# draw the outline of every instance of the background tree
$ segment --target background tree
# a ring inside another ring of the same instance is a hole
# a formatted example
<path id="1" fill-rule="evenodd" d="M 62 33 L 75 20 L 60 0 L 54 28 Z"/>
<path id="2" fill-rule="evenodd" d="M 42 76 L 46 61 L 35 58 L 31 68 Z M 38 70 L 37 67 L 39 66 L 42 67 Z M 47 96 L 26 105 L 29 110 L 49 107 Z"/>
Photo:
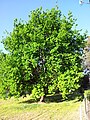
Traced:
<path id="1" fill-rule="evenodd" d="M 84 66 L 84 70 L 86 68 L 90 69 L 90 36 L 88 36 L 85 48 L 84 49 L 84 54 L 83 61 L 84 63 L 83 62 Z"/>
<path id="2" fill-rule="evenodd" d="M 56 8 L 53 8 L 50 10 L 43 11 L 41 7 L 40 9 L 33 10 L 29 16 L 29 20 L 27 22 L 19 21 L 16 19 L 14 22 L 14 28 L 12 32 L 3 40 L 3 43 L 5 47 L 5 49 L 9 51 L 9 54 L 6 55 L 5 62 L 6 66 L 4 66 L 5 71 L 4 71 L 2 75 L 3 76 L 3 82 L 2 86 L 4 86 L 4 90 L 8 91 L 8 96 L 20 96 L 24 95 L 28 93 L 32 95 L 34 98 L 38 98 L 42 97 L 40 101 L 43 101 L 44 97 L 48 94 L 54 93 L 57 91 L 61 92 L 64 99 L 65 98 L 66 99 L 68 95 L 76 90 L 80 87 L 80 80 L 82 76 L 81 58 L 79 57 L 82 55 L 82 51 L 84 47 L 84 41 L 86 37 L 86 34 L 82 35 L 80 34 L 80 30 L 76 29 L 77 24 L 75 24 L 76 20 L 73 16 L 71 12 L 68 13 L 68 17 L 65 16 L 61 14 L 61 11 Z M 6 88 L 5 84 L 6 83 L 6 81 L 8 83 Z M 5 73 L 7 73 L 7 76 L 3 75 Z M 0 65 L 3 66 L 3 64 Z M 5 92 L 2 93 L 5 94 Z"/>

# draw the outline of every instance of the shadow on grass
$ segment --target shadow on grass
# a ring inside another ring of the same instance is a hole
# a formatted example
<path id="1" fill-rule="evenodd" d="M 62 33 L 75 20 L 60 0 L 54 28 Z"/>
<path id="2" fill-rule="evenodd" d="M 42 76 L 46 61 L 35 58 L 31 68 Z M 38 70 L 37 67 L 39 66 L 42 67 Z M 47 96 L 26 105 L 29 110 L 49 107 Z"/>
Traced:
<path id="1" fill-rule="evenodd" d="M 39 101 L 37 100 L 29 98 L 31 99 L 20 102 L 18 103 L 25 103 L 29 104 L 34 103 Z"/>
<path id="2" fill-rule="evenodd" d="M 53 95 L 50 95 L 46 96 L 45 101 L 46 103 L 55 102 L 57 103 L 60 102 L 64 101 L 61 94 L 57 94 Z"/>
<path id="3" fill-rule="evenodd" d="M 67 99 L 63 99 L 61 94 L 49 95 L 45 97 L 45 103 L 53 103 L 51 102 L 57 103 L 65 101 L 75 100 L 77 97 L 77 101 L 75 102 L 80 101 L 84 100 L 83 99 L 82 95 L 77 93 L 73 93 L 73 94 L 68 95 Z M 39 101 L 39 99 L 35 100 L 36 99 L 29 99 L 31 100 L 27 100 L 19 103 L 29 103 L 27 104 L 34 103 L 38 103 Z"/>
<path id="4" fill-rule="evenodd" d="M 47 95 L 45 98 L 44 103 L 52 103 L 53 102 L 58 103 L 64 101 L 62 98 L 62 95 L 60 94 L 56 94 L 54 95 Z M 38 103 L 40 99 L 34 100 L 36 99 L 29 99 L 31 100 L 27 100 L 19 103 L 29 103 L 27 104 L 34 103 Z"/>
<path id="5" fill-rule="evenodd" d="M 45 103 L 46 103 L 57 102 L 55 103 L 62 102 L 63 101 L 62 96 L 63 95 L 57 94 L 53 95 L 47 95 L 45 98 Z M 34 100 L 36 99 L 31 99 L 31 98 L 28 100 L 26 100 L 18 103 L 28 103 L 29 104 L 34 103 L 38 103 L 40 99 Z"/>
<path id="6" fill-rule="evenodd" d="M 58 103 L 59 102 L 68 101 L 75 100 L 76 98 L 76 102 L 84 100 L 83 99 L 83 94 L 82 94 L 78 92 L 73 92 L 73 93 L 68 95 L 67 98 L 68 99 L 63 99 L 61 94 L 56 94 L 51 96 L 47 96 L 45 99 L 46 104 L 47 103 L 54 102 Z"/>

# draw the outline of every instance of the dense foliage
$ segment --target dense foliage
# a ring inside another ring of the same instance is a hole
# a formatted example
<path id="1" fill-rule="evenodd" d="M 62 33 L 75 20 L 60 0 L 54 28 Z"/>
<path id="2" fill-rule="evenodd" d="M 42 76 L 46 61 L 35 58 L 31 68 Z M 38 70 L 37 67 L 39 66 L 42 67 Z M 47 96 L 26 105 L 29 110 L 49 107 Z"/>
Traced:
<path id="1" fill-rule="evenodd" d="M 75 29 L 77 25 L 76 23 L 76 19 L 74 19 L 72 14 L 73 13 L 69 12 L 67 17 L 61 14 L 61 11 L 56 8 L 53 8 L 50 10 L 43 11 L 41 7 L 40 9 L 33 10 L 29 16 L 29 20 L 27 22 L 19 21 L 16 19 L 14 22 L 14 26 L 13 30 L 3 41 L 4 46 L 7 51 L 10 51 L 6 55 L 1 53 L 0 58 L 0 74 L 1 86 L 2 90 L 1 94 L 4 95 L 13 96 L 21 96 L 27 94 L 27 93 L 32 94 L 33 97 L 38 98 L 42 96 L 44 96 L 50 93 L 50 94 L 58 92 L 62 93 L 63 98 L 66 98 L 68 94 L 72 93 L 73 92 L 78 89 L 80 85 L 79 85 L 82 74 L 81 59 L 82 51 L 84 47 L 84 41 L 86 37 L 86 34 L 82 35 L 80 34 L 80 30 Z"/>

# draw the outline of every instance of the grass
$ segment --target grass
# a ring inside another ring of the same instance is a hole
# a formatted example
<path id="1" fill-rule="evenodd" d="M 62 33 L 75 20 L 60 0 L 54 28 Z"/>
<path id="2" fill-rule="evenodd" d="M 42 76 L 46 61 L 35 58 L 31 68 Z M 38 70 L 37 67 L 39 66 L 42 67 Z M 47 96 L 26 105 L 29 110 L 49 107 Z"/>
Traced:
<path id="1" fill-rule="evenodd" d="M 79 120 L 79 107 L 81 102 L 77 102 L 76 100 L 67 101 L 59 102 L 52 102 L 40 104 L 38 103 L 34 103 L 30 102 L 30 98 L 28 95 L 26 98 L 22 98 L 16 99 L 13 98 L 5 100 L 0 99 L 0 120 Z"/>

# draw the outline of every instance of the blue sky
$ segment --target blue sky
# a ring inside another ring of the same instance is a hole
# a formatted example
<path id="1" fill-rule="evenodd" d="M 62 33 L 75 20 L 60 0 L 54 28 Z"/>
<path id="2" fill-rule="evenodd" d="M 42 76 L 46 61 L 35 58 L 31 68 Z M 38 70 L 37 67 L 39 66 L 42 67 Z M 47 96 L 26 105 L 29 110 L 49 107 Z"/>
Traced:
<path id="1" fill-rule="evenodd" d="M 49 9 L 50 9 L 56 5 L 56 0 L 0 0 L 0 41 L 2 40 L 2 36 L 6 37 L 5 36 L 4 31 L 7 30 L 9 32 L 11 32 L 13 28 L 14 19 L 16 18 L 20 19 L 21 17 L 21 19 L 26 21 L 28 20 L 28 16 L 30 12 L 31 11 L 42 6 L 44 10 Z M 90 4 L 87 4 L 79 5 L 79 0 L 58 0 L 58 4 L 59 8 L 62 12 L 62 14 L 67 15 L 68 13 L 68 11 L 72 11 L 74 17 L 77 18 L 78 28 L 79 29 L 83 29 L 83 32 L 87 30 L 88 30 L 88 35 L 90 35 L 90 12 L 89 14 L 90 10 Z M 0 50 L 1 50 L 5 51 L 3 46 L 4 45 L 0 44 Z M 85 3 L 89 2 L 87 1 L 89 0 L 84 0 Z"/>

